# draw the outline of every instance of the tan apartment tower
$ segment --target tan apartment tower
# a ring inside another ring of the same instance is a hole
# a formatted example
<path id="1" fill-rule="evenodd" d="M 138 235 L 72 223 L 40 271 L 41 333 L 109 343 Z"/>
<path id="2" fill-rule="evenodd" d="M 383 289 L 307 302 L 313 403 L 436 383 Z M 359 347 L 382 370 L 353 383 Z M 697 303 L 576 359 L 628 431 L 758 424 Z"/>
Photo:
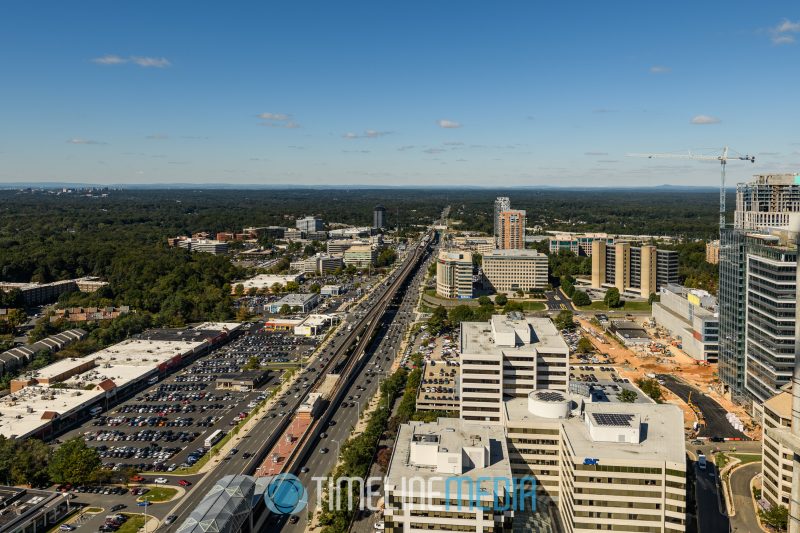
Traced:
<path id="1" fill-rule="evenodd" d="M 615 244 L 615 269 L 614 286 L 618 289 L 620 293 L 624 292 L 626 288 L 631 286 L 630 265 L 630 242 L 620 242 Z"/>
<path id="2" fill-rule="evenodd" d="M 592 277 L 591 286 L 594 288 L 601 288 L 606 279 L 606 250 L 607 242 L 604 240 L 594 240 L 592 243 Z"/>
<path id="3" fill-rule="evenodd" d="M 499 249 L 525 249 L 525 236 L 526 214 L 525 210 L 508 210 L 500 213 L 499 219 L 500 221 L 500 236 Z"/>
<path id="4" fill-rule="evenodd" d="M 642 297 L 648 297 L 652 294 L 657 292 L 656 273 L 657 275 L 657 251 L 655 246 L 651 245 L 643 245 L 641 248 L 641 259 L 640 288 Z"/>

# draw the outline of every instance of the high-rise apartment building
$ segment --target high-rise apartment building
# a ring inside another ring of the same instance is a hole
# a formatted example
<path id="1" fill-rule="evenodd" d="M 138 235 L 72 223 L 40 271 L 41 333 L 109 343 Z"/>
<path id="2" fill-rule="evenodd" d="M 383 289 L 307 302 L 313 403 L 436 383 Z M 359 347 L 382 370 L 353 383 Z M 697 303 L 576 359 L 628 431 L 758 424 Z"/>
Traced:
<path id="1" fill-rule="evenodd" d="M 381 229 L 385 227 L 385 218 L 386 210 L 383 205 L 378 205 L 374 207 L 373 216 L 373 229 Z"/>
<path id="2" fill-rule="evenodd" d="M 498 244 L 498 248 L 505 249 L 525 249 L 525 243 L 526 212 L 522 210 L 506 210 L 499 213 L 500 229 L 500 239 Z"/>
<path id="3" fill-rule="evenodd" d="M 710 264 L 719 264 L 720 258 L 720 242 L 721 241 L 717 240 L 706 242 L 706 261 Z"/>
<path id="4" fill-rule="evenodd" d="M 500 213 L 511 210 L 510 198 L 506 197 L 497 197 L 494 203 L 494 233 L 495 245 L 499 247 L 502 240 L 502 236 L 500 220 Z"/>
<path id="5" fill-rule="evenodd" d="M 632 246 L 632 242 L 622 241 L 609 245 L 603 240 L 595 240 L 592 244 L 592 288 L 615 287 L 621 292 L 631 292 L 638 293 L 643 297 L 647 297 L 669 283 L 678 284 L 678 255 L 676 251 L 656 249 L 653 245 Z"/>
<path id="6" fill-rule="evenodd" d="M 568 385 L 569 363 L 569 348 L 550 319 L 525 317 L 513 315 L 494 315 L 489 322 L 461 322 L 460 346 L 461 388 L 461 419 L 467 422 L 502 424 L 502 402 L 505 397 L 521 397 L 536 389 L 542 389 L 566 392 Z"/>
<path id="7" fill-rule="evenodd" d="M 483 256 L 482 261 L 483 274 L 495 292 L 510 293 L 520 291 L 527 292 L 544 289 L 548 282 L 548 256 L 534 250 L 512 249 L 510 250 L 495 250 Z"/>
<path id="8" fill-rule="evenodd" d="M 436 275 L 437 295 L 444 298 L 452 298 L 467 299 L 472 298 L 473 278 L 473 262 L 472 253 L 467 251 L 452 251 L 442 250 L 438 254 Z"/>
<path id="9" fill-rule="evenodd" d="M 296 220 L 296 229 L 300 231 L 305 233 L 318 232 L 323 231 L 324 227 L 323 221 L 321 218 L 314 216 L 308 216 Z"/>
<path id="10" fill-rule="evenodd" d="M 788 228 L 792 220 L 800 217 L 800 174 L 776 174 L 772 175 L 756 175 L 750 182 L 737 184 L 736 209 L 734 215 L 734 227 L 746 230 L 759 230 L 769 228 Z"/>

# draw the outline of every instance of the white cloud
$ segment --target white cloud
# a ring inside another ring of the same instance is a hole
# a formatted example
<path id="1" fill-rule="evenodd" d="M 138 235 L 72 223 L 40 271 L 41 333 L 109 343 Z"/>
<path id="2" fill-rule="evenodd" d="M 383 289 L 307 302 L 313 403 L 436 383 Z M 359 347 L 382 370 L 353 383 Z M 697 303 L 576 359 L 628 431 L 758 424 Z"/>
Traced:
<path id="1" fill-rule="evenodd" d="M 165 58 L 161 57 L 151 57 L 131 56 L 131 61 L 139 66 L 146 68 L 165 68 L 171 66 L 170 61 Z"/>
<path id="2" fill-rule="evenodd" d="M 72 138 L 66 141 L 66 142 L 70 144 L 83 145 L 100 145 L 107 144 L 104 142 L 80 138 Z"/>
<path id="3" fill-rule="evenodd" d="M 264 120 L 283 121 L 288 121 L 291 117 L 291 115 L 282 113 L 275 113 L 265 112 L 257 115 L 257 117 Z"/>
<path id="4" fill-rule="evenodd" d="M 413 145 L 403 145 L 399 147 L 396 149 L 399 151 L 406 151 L 415 148 L 415 146 Z"/>
<path id="5" fill-rule="evenodd" d="M 128 59 L 119 56 L 117 55 L 109 54 L 103 56 L 92 59 L 92 62 L 102 65 L 115 65 L 127 63 Z"/>
<path id="6" fill-rule="evenodd" d="M 364 133 L 360 135 L 353 132 L 348 132 L 342 135 L 343 138 L 350 140 L 362 138 L 372 139 L 381 137 L 393 133 L 390 131 L 381 131 L 369 129 L 364 131 Z"/>
<path id="7" fill-rule="evenodd" d="M 585 152 L 584 155 L 589 156 L 606 156 L 609 154 L 606 152 Z"/>
<path id="8" fill-rule="evenodd" d="M 722 121 L 718 118 L 707 115 L 696 115 L 691 119 L 690 123 L 694 125 L 706 125 L 717 124 Z"/>
<path id="9" fill-rule="evenodd" d="M 445 151 L 443 149 L 437 148 L 429 148 L 422 151 L 427 154 L 437 154 L 442 153 Z"/>
<path id="10" fill-rule="evenodd" d="M 462 124 L 458 122 L 450 120 L 445 119 L 441 119 L 437 121 L 438 126 L 442 128 L 461 128 Z"/>
<path id="11" fill-rule="evenodd" d="M 108 54 L 103 56 L 91 59 L 91 61 L 97 64 L 107 66 L 119 65 L 128 63 L 132 63 L 144 68 L 165 68 L 171 66 L 171 62 L 167 59 L 163 57 L 156 57 L 136 56 L 124 57 L 114 54 Z"/>
<path id="12" fill-rule="evenodd" d="M 775 27 L 769 29 L 769 34 L 774 45 L 791 44 L 797 41 L 793 34 L 800 33 L 800 21 L 795 22 L 785 19 Z"/>
<path id="13" fill-rule="evenodd" d="M 457 141 L 451 141 L 447 142 L 442 143 L 446 146 L 463 146 L 464 144 L 463 142 Z"/>
<path id="14" fill-rule="evenodd" d="M 672 69 L 669 67 L 661 65 L 656 65 L 651 67 L 650 67 L 649 71 L 652 73 L 657 74 L 670 73 Z"/>
<path id="15" fill-rule="evenodd" d="M 261 124 L 262 126 L 279 128 L 294 129 L 300 128 L 302 126 L 291 119 L 293 115 L 284 113 L 277 113 L 265 112 L 257 115 L 257 117 L 263 120 Z"/>
<path id="16" fill-rule="evenodd" d="M 165 134 L 153 134 L 146 136 L 146 139 L 151 140 L 164 140 L 169 139 L 169 136 Z"/>

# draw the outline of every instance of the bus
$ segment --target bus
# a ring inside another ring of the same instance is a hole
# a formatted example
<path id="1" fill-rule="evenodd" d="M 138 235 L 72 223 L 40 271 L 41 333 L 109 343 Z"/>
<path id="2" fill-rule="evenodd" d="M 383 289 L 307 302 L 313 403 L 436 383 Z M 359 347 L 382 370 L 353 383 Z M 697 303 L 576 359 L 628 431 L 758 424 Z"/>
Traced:
<path id="1" fill-rule="evenodd" d="M 207 437 L 204 444 L 206 448 L 210 448 L 216 443 L 224 436 L 224 432 L 220 429 L 216 430 Z"/>

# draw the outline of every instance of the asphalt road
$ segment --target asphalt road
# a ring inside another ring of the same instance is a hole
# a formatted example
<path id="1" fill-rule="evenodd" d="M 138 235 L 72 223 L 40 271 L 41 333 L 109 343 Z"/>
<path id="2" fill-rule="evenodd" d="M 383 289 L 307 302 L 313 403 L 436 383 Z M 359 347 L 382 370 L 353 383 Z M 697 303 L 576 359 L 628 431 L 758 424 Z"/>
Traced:
<path id="1" fill-rule="evenodd" d="M 689 394 L 691 391 L 692 401 L 700 410 L 705 418 L 705 428 L 701 428 L 699 435 L 705 437 L 715 437 L 749 439 L 745 434 L 733 428 L 726 418 L 727 412 L 721 405 L 698 389 L 668 374 L 659 374 L 658 378 L 664 380 L 664 386 L 684 401 L 688 401 Z"/>
<path id="2" fill-rule="evenodd" d="M 695 483 L 698 520 L 698 531 L 702 533 L 729 533 L 729 518 L 719 510 L 722 506 L 718 483 L 718 472 L 715 465 L 709 460 L 706 471 L 702 470 L 695 463 L 695 473 L 696 479 Z"/>
<path id="3" fill-rule="evenodd" d="M 551 291 L 546 291 L 545 294 L 547 310 L 550 311 L 556 311 L 567 310 L 576 311 L 570 300 L 566 298 L 560 290 L 553 290 Z"/>
<path id="4" fill-rule="evenodd" d="M 759 531 L 759 526 L 752 500 L 752 494 L 750 488 L 750 482 L 754 476 L 758 474 L 761 470 L 761 462 L 754 462 L 740 467 L 733 470 L 730 477 L 730 483 L 735 511 L 735 515 L 730 519 L 733 532 L 752 532 Z"/>
<path id="5" fill-rule="evenodd" d="M 411 322 L 413 314 L 426 268 L 426 264 L 422 264 L 407 288 L 398 309 L 394 311 L 389 311 L 384 315 L 383 324 L 376 338 L 367 350 L 368 359 L 363 369 L 345 394 L 345 401 L 350 404 L 346 397 L 361 394 L 357 408 L 334 406 L 336 425 L 328 427 L 325 431 L 328 435 L 325 439 L 320 438 L 300 465 L 308 469 L 305 473 L 299 471 L 295 473 L 308 491 L 309 498 L 308 509 L 315 509 L 319 498 L 317 483 L 313 478 L 327 477 L 332 470 L 338 458 L 338 446 L 348 439 L 357 420 L 357 410 L 363 410 L 365 404 L 375 393 L 379 385 L 379 378 L 386 376 L 401 344 L 404 333 Z M 286 516 L 271 515 L 265 526 L 266 530 L 271 531 L 281 530 L 289 533 L 300 533 L 307 528 L 307 512 L 301 512 L 297 523 L 291 524 Z M 375 361 L 379 362 L 379 376 L 375 375 Z M 358 389 L 359 385 L 367 390 L 363 391 Z M 321 449 L 327 449 L 327 453 L 322 453 Z"/>

